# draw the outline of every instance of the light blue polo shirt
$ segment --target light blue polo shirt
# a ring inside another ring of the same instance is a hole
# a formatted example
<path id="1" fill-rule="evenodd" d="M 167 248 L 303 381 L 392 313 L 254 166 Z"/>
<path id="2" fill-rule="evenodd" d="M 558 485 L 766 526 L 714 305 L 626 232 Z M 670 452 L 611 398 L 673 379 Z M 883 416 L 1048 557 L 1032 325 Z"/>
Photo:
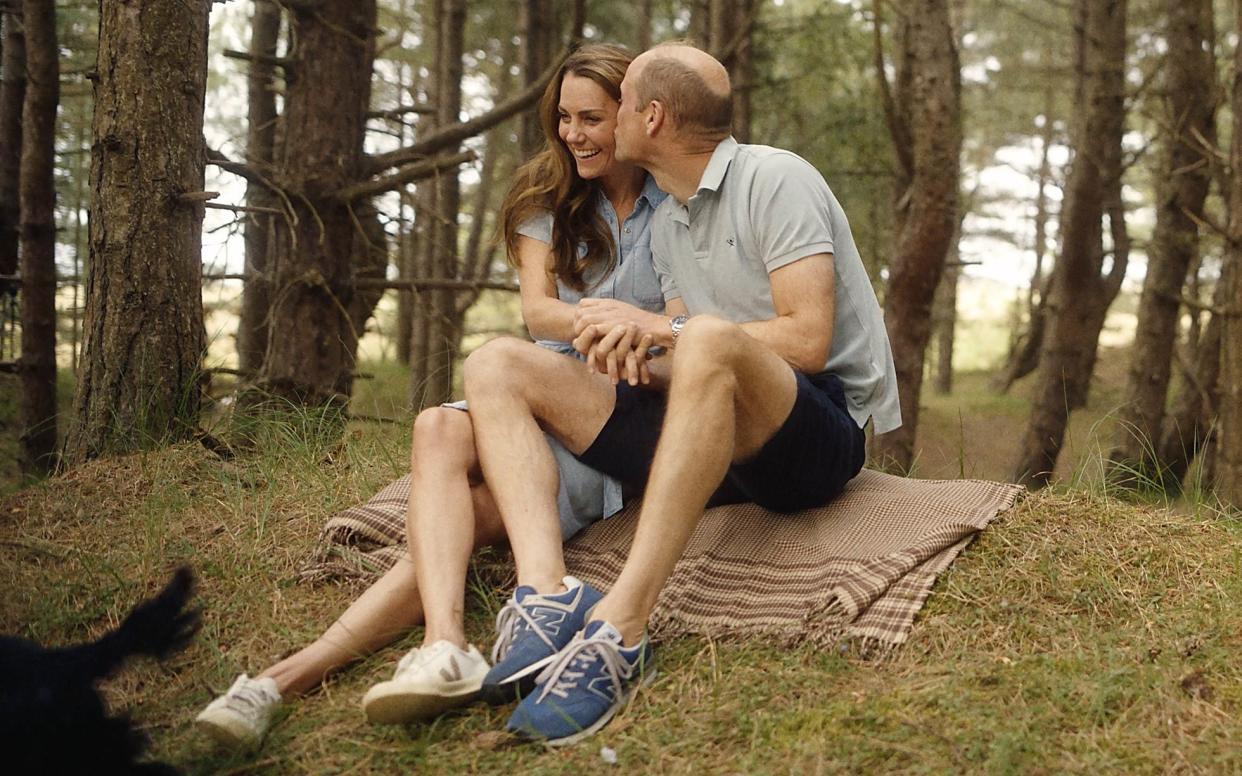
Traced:
<path id="1" fill-rule="evenodd" d="M 823 371 L 836 375 L 843 383 L 850 415 L 861 428 L 871 418 L 878 434 L 901 426 L 896 375 L 883 315 L 852 236 L 846 215 L 819 172 L 805 160 L 790 152 L 766 146 L 739 144 L 729 137 L 716 147 L 695 193 L 685 205 L 669 196 L 657 210 L 650 243 L 665 299 L 681 298 L 690 314 L 711 314 L 739 323 L 776 318 L 768 274 L 804 257 L 822 253 L 833 253 L 835 277 L 834 324 L 830 352 Z"/>

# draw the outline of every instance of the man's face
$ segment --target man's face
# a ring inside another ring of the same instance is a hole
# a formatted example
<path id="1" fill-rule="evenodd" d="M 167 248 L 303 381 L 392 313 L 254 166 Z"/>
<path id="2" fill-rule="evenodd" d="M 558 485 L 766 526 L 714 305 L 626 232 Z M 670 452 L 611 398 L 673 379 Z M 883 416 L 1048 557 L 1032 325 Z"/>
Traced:
<path id="1" fill-rule="evenodd" d="M 631 63 L 620 85 L 621 102 L 618 109 L 615 132 L 615 158 L 620 161 L 634 162 L 638 160 L 645 134 L 644 124 L 645 112 L 638 111 L 637 97 L 634 85 L 641 70 L 644 59 L 640 56 Z"/>

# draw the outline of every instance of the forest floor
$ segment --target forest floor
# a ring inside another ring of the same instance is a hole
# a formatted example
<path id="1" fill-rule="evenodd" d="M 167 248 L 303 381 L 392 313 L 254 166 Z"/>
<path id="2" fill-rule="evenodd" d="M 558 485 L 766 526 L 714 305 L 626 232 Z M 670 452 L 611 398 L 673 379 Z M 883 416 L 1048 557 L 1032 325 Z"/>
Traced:
<path id="1" fill-rule="evenodd" d="M 54 645 L 83 640 L 115 625 L 133 603 L 157 590 L 177 563 L 191 563 L 199 574 L 204 627 L 193 646 L 165 664 L 138 663 L 105 687 L 114 706 L 128 708 L 153 739 L 153 754 L 193 773 L 543 772 L 576 774 L 608 769 L 600 748 L 613 749 L 619 767 L 642 773 L 1021 772 L 1237 772 L 1242 770 L 1242 607 L 1242 523 L 1197 498 L 1170 503 L 1126 502 L 1107 492 L 1093 472 L 1111 436 L 1110 409 L 1120 400 L 1122 357 L 1104 352 L 1089 408 L 1075 416 L 1062 486 L 1026 497 L 979 538 L 940 579 L 907 645 L 880 663 L 856 659 L 848 650 L 774 649 L 762 642 L 682 638 L 659 646 L 660 677 L 599 735 L 565 751 L 510 743 L 498 734 L 510 709 L 474 706 L 430 724 L 382 728 L 366 724 L 358 702 L 371 683 L 389 678 L 400 654 L 418 641 L 417 633 L 340 674 L 311 696 L 293 703 L 257 754 L 233 756 L 216 752 L 192 730 L 191 718 L 241 671 L 255 672 L 313 639 L 358 592 L 356 584 L 304 584 L 297 579 L 326 517 L 371 495 L 406 468 L 408 424 L 352 423 L 343 438 L 322 439 L 313 418 L 253 428 L 253 446 L 227 462 L 195 443 L 89 464 L 0 499 L 0 630 Z M 966 373 L 951 396 L 927 398 L 917 476 L 1006 478 L 1027 411 L 1022 384 L 1010 396 L 994 396 L 983 373 Z M 359 387 L 355 412 L 392 416 L 403 387 L 397 369 L 365 367 L 379 377 Z M 470 637 L 485 648 L 502 593 L 475 582 L 468 599 Z"/>

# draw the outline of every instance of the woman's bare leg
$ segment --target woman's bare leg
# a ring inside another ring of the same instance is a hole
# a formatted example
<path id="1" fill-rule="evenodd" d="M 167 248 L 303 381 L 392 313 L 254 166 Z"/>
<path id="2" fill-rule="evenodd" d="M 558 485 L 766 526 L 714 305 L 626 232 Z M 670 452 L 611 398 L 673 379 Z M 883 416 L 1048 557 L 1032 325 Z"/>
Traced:
<path id="1" fill-rule="evenodd" d="M 316 641 L 265 670 L 260 676 L 272 678 L 284 699 L 305 693 L 319 685 L 328 674 L 389 644 L 423 621 L 425 607 L 419 584 L 418 563 L 427 564 L 426 580 L 441 611 L 450 614 L 437 620 L 440 631 L 427 630 L 426 644 L 445 637 L 464 647 L 463 609 L 466 570 L 472 549 L 504 540 L 503 526 L 489 492 L 479 479 L 469 415 L 457 410 L 436 407 L 423 412 L 416 421 L 411 456 L 412 485 L 407 530 L 410 550 L 384 575 L 366 590 Z M 434 543 L 425 552 L 418 549 L 425 541 Z"/>
<path id="2" fill-rule="evenodd" d="M 473 547 L 504 541 L 505 533 L 498 512 L 489 492 L 483 484 L 474 445 L 473 428 L 468 414 L 458 410 L 437 407 L 424 411 L 415 422 L 413 440 L 412 493 L 407 521 L 407 535 L 425 613 L 424 646 L 446 639 L 463 650 L 467 646 L 464 625 L 465 578 Z M 475 520 L 463 520 L 456 517 L 472 509 Z"/>

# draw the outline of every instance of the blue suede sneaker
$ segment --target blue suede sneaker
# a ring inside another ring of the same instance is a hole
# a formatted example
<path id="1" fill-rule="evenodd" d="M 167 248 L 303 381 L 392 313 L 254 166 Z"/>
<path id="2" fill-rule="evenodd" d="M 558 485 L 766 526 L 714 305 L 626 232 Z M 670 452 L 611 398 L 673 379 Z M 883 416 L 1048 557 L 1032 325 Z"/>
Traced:
<path id="1" fill-rule="evenodd" d="M 568 575 L 562 581 L 569 589 L 562 593 L 541 595 L 530 586 L 520 586 L 501 610 L 496 620 L 497 638 L 492 654 L 493 666 L 483 680 L 481 695 L 487 703 L 500 704 L 520 699 L 531 692 L 540 673 L 584 626 L 587 612 L 602 598 L 602 594 L 589 585 Z"/>
<path id="2" fill-rule="evenodd" d="M 507 724 L 507 729 L 526 738 L 539 739 L 552 746 L 571 744 L 594 733 L 606 725 L 626 702 L 636 689 L 651 682 L 655 676 L 652 648 L 645 634 L 640 644 L 630 648 L 623 647 L 621 634 L 606 621 L 592 621 L 581 634 L 556 656 L 556 660 L 539 677 L 539 686 L 518 705 Z"/>

